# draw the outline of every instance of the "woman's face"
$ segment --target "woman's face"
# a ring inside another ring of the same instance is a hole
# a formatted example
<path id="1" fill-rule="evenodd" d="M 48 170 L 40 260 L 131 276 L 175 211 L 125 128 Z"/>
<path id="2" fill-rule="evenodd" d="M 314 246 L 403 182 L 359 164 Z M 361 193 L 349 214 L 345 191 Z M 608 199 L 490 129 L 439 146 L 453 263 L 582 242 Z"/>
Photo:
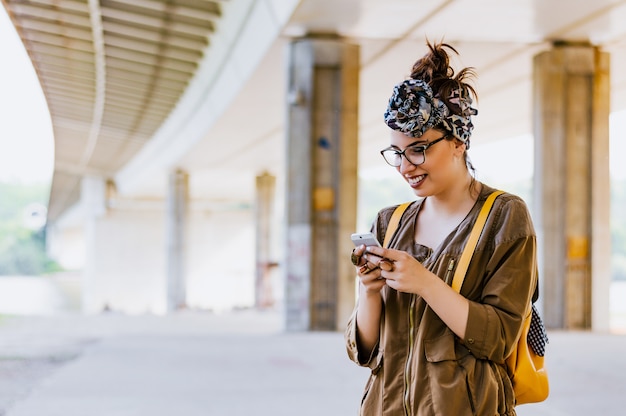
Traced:
<path id="1" fill-rule="evenodd" d="M 416 165 L 409 162 L 405 156 L 401 156 L 401 164 L 396 168 L 418 197 L 423 197 L 436 195 L 446 191 L 464 177 L 458 175 L 467 175 L 467 170 L 463 156 L 465 146 L 454 140 L 445 138 L 428 147 L 423 153 L 424 159 L 423 163 Z M 390 139 L 390 147 L 398 151 L 405 151 L 414 160 L 419 160 L 420 146 L 426 146 L 447 134 L 441 130 L 430 129 L 419 138 L 410 137 L 392 129 Z"/>

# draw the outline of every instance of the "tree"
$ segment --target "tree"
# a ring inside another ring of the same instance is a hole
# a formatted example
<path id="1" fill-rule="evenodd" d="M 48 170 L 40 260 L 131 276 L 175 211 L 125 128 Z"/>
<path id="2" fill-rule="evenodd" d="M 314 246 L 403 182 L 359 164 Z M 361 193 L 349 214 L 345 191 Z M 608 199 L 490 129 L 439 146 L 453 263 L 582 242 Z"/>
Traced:
<path id="1" fill-rule="evenodd" d="M 45 204 L 49 193 L 49 186 L 41 184 L 29 185 L 0 183 L 0 275 L 37 275 L 61 270 L 59 266 L 47 256 L 45 249 L 45 228 L 29 229 L 24 221 L 24 213 L 26 208 L 34 203 Z"/>

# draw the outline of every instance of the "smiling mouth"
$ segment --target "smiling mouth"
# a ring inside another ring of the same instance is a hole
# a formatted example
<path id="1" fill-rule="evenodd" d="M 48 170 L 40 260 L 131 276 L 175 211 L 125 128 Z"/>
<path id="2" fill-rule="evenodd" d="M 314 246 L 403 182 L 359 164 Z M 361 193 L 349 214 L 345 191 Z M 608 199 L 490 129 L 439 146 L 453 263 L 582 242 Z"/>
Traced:
<path id="1" fill-rule="evenodd" d="M 423 182 L 427 175 L 425 174 L 423 174 L 418 176 L 412 177 L 407 177 L 406 179 L 410 186 L 414 187 L 419 185 L 419 184 Z"/>

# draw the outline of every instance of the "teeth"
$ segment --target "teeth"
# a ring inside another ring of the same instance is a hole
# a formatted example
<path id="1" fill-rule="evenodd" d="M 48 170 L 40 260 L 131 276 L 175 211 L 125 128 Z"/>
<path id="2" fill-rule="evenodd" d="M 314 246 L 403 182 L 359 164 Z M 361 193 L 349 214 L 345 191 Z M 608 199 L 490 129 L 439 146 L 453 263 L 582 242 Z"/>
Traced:
<path id="1" fill-rule="evenodd" d="M 418 183 L 425 178 L 425 175 L 420 175 L 416 177 L 407 178 L 408 182 L 410 185 L 414 185 Z"/>

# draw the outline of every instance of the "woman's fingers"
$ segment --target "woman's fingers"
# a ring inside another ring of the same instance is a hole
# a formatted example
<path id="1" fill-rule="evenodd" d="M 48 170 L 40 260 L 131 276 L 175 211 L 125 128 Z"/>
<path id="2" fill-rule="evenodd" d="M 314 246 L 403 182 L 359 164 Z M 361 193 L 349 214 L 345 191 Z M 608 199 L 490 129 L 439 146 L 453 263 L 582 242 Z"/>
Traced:
<path id="1" fill-rule="evenodd" d="M 361 256 L 357 255 L 355 252 L 355 250 L 353 250 L 351 254 L 351 261 L 354 266 L 358 266 L 361 261 Z"/>
<path id="2" fill-rule="evenodd" d="M 358 266 L 362 265 L 362 260 L 364 252 L 365 254 L 366 247 L 365 245 L 361 245 L 354 248 L 351 254 L 351 261 L 354 266 Z"/>
<path id="3" fill-rule="evenodd" d="M 388 272 L 393 272 L 395 268 L 394 262 L 388 259 L 383 259 L 379 261 L 378 266 L 382 270 Z"/>
<path id="4" fill-rule="evenodd" d="M 393 255 L 392 253 L 396 250 L 391 250 L 380 247 L 372 246 L 366 246 L 365 251 L 366 255 L 371 254 L 380 258 L 393 259 Z"/>
<path id="5" fill-rule="evenodd" d="M 368 247 L 365 253 L 362 257 L 364 259 L 370 264 L 370 268 L 374 267 L 378 268 L 379 266 L 382 270 L 390 272 L 394 270 L 395 266 L 395 261 L 385 255 L 393 254 L 387 249 L 385 253 L 380 251 L 380 250 L 375 252 Z"/>
<path id="6" fill-rule="evenodd" d="M 361 267 L 360 265 L 359 272 L 362 274 L 368 274 L 374 271 L 379 269 L 379 267 L 377 264 L 373 264 L 369 262 L 365 262 Z"/>

